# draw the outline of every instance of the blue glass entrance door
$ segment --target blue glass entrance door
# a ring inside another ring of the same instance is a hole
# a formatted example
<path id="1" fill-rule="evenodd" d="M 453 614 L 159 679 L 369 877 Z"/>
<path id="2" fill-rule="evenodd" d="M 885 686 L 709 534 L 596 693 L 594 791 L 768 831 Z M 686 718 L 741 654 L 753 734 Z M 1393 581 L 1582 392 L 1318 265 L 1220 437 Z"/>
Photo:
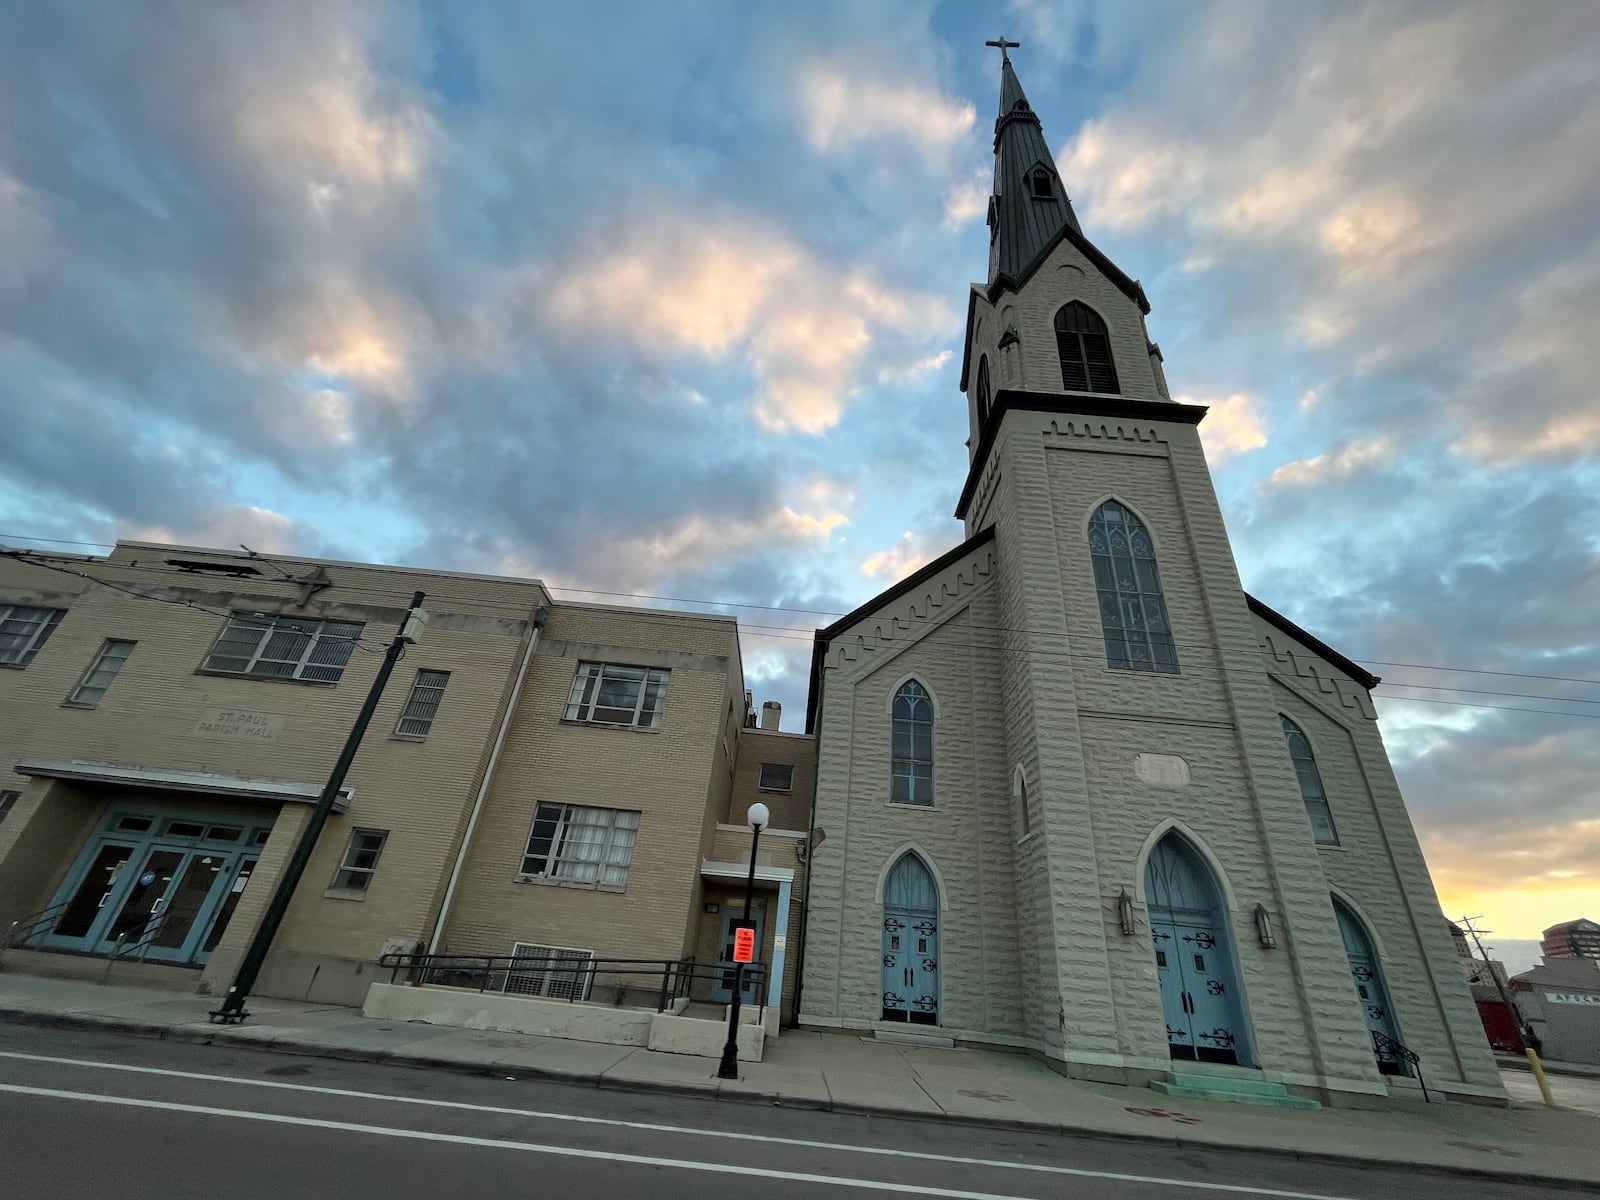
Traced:
<path id="1" fill-rule="evenodd" d="M 742 902 L 739 906 L 728 905 L 723 917 L 718 957 L 719 963 L 729 964 L 714 977 L 711 995 L 714 1002 L 731 1003 L 736 973 L 740 979 L 740 1000 L 742 1005 L 756 1003 L 765 992 L 765 986 L 759 977 L 753 977 L 748 971 L 736 972 L 734 965 L 734 922 L 743 919 Z M 755 923 L 756 951 L 758 961 L 765 945 L 765 910 L 752 908 L 751 919 Z"/>
<path id="2" fill-rule="evenodd" d="M 1152 851 L 1146 872 L 1146 888 L 1169 1052 L 1174 1059 L 1249 1065 L 1247 1038 L 1225 913 L 1209 869 L 1180 837 L 1168 834 Z"/>
<path id="3" fill-rule="evenodd" d="M 882 922 L 882 981 L 881 1020 L 933 1025 L 939 1024 L 939 938 L 938 891 L 931 873 L 918 856 L 908 853 L 899 860 L 886 881 Z"/>
<path id="4" fill-rule="evenodd" d="M 1400 1039 L 1377 954 L 1361 920 L 1335 897 L 1333 903 L 1344 944 L 1357 997 L 1361 1005 L 1366 1025 L 1373 1040 L 1375 1057 L 1380 1073 L 1392 1075 L 1410 1075 L 1410 1065 L 1384 1041 L 1399 1043 Z"/>

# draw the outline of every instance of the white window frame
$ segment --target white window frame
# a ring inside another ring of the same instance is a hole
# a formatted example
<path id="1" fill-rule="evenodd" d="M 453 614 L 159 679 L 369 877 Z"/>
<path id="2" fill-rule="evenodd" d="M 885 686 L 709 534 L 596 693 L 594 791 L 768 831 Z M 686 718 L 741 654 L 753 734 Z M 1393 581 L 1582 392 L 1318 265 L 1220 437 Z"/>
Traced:
<path id="1" fill-rule="evenodd" d="M 21 796 L 20 790 L 8 789 L 0 791 L 0 823 L 3 823 Z"/>
<path id="2" fill-rule="evenodd" d="M 417 671 L 411 691 L 399 717 L 393 736 L 403 740 L 423 740 L 428 736 L 436 719 L 452 673 L 446 671 L 422 668 Z"/>
<path id="3" fill-rule="evenodd" d="M 366 828 L 358 828 L 352 830 L 344 852 L 328 890 L 344 894 L 365 896 L 369 892 L 373 878 L 380 863 L 390 831 Z M 370 852 L 373 856 L 369 866 L 356 865 L 357 855 Z M 360 843 L 361 838 L 378 838 L 377 847 L 371 847 Z"/>
<path id="4" fill-rule="evenodd" d="M 117 677 L 137 643 L 129 639 L 105 639 L 98 653 L 73 690 L 66 703 L 72 706 L 90 708 L 96 707 Z M 113 657 L 119 648 L 123 649 L 119 657 Z"/>
<path id="5" fill-rule="evenodd" d="M 638 729 L 656 729 L 660 727 L 670 680 L 670 669 L 584 661 L 578 665 L 565 714 L 565 720 Z M 620 704 L 600 705 L 601 692 L 608 682 L 638 683 L 631 710 Z M 602 712 L 609 714 L 628 714 L 627 719 L 597 715 Z M 647 708 L 646 701 L 653 696 L 655 706 Z"/>
<path id="6" fill-rule="evenodd" d="M 29 665 L 65 615 L 66 609 L 0 603 L 0 635 L 22 638 L 20 644 L 14 647 L 0 646 L 0 664 L 24 668 Z M 23 630 L 5 630 L 8 624 L 24 626 Z"/>
<path id="7" fill-rule="evenodd" d="M 524 880 L 546 880 L 569 886 L 593 888 L 599 890 L 624 890 L 636 848 L 641 815 L 639 811 L 548 802 L 538 803 L 517 878 Z M 578 830 L 604 830 L 598 840 L 580 840 L 574 835 Z M 546 848 L 536 850 L 535 841 L 543 837 L 549 838 Z M 541 821 L 551 826 L 543 835 L 540 830 Z M 592 814 L 603 814 L 603 821 Z"/>
<path id="8" fill-rule="evenodd" d="M 363 627 L 360 623 L 233 613 L 202 664 L 201 671 L 252 678 L 335 684 L 341 679 Z M 294 658 L 264 656 L 276 636 L 295 633 L 307 639 Z M 247 631 L 255 633 L 254 645 L 245 652 L 246 640 L 235 638 L 229 654 L 219 653 L 232 635 Z M 293 665 L 287 673 L 260 670 L 263 662 Z M 243 669 L 215 665 L 218 657 L 230 660 L 245 660 Z"/>
<path id="9" fill-rule="evenodd" d="M 794 768 L 793 764 L 761 762 L 758 783 L 758 791 L 771 792 L 792 793 Z M 770 767 L 786 772 L 785 780 L 782 784 L 768 783 L 767 778 L 767 773 Z"/>
<path id="10" fill-rule="evenodd" d="M 1280 724 L 1285 735 L 1286 745 L 1297 780 L 1315 843 L 1321 846 L 1340 846 L 1341 842 L 1310 739 L 1299 724 L 1285 714 L 1280 713 Z M 1306 753 L 1303 757 L 1296 754 L 1293 739 L 1297 734 L 1305 744 Z M 1310 781 L 1301 766 L 1302 760 L 1309 767 Z"/>
<path id="11" fill-rule="evenodd" d="M 542 964 L 528 969 L 507 970 L 502 989 L 506 994 L 565 999 L 588 1000 L 594 973 L 589 965 L 594 959 L 594 950 L 517 942 L 513 946 L 513 957 L 526 956 L 542 960 Z"/>

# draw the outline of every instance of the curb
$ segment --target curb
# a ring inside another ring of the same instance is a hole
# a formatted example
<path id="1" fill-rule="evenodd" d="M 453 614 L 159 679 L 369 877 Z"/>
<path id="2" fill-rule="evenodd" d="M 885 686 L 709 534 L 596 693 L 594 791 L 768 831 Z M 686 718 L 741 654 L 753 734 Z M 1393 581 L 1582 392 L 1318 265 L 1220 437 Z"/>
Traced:
<path id="1" fill-rule="evenodd" d="M 616 1080 L 531 1066 L 499 1067 L 492 1063 L 453 1063 L 435 1058 L 284 1039 L 262 1040 L 228 1037 L 223 1026 L 168 1025 L 90 1013 L 51 1013 L 0 1007 L 0 1021 L 43 1028 L 87 1029 L 186 1044 L 235 1046 L 292 1055 L 381 1064 L 420 1070 L 446 1070 L 458 1074 L 527 1079 L 620 1092 L 675 1095 L 691 1098 L 830 1112 L 846 1115 L 924 1122 L 1103 1141 L 1133 1143 L 1215 1153 L 1286 1158 L 1304 1163 L 1369 1168 L 1374 1161 L 1368 1156 L 1267 1146 L 1235 1146 L 1170 1135 L 1127 1133 L 1046 1121 L 983 1117 L 899 1108 L 870 1106 L 847 1101 L 785 1100 L 780 1093 L 756 1091 L 722 1091 L 718 1085 L 702 1086 L 668 1081 Z M 1596 1183 L 1552 1175 L 1443 1164 L 1389 1162 L 1390 1167 L 1485 1182 L 1516 1183 L 1558 1190 L 1593 1193 Z"/>

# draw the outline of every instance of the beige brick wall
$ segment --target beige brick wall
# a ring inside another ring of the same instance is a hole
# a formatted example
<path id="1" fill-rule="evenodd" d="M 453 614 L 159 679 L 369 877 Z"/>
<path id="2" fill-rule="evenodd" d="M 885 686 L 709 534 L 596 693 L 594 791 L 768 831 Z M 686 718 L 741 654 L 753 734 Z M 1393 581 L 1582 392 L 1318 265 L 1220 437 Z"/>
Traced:
<path id="1" fill-rule="evenodd" d="M 749 806 L 760 800 L 770 809 L 772 829 L 807 830 L 816 786 L 816 740 L 813 736 L 745 728 L 738 732 L 738 762 L 733 776 L 732 803 L 720 819 L 729 824 L 744 824 Z M 762 763 L 788 764 L 793 768 L 791 789 L 787 792 L 764 790 L 759 787 Z"/>
<path id="2" fill-rule="evenodd" d="M 665 959 L 689 952 L 699 934 L 700 859 L 710 846 L 717 813 L 726 808 L 730 770 L 721 748 L 730 723 L 729 702 L 735 699 L 735 722 L 743 704 L 734 621 L 646 611 L 560 605 L 552 610 L 482 813 L 441 949 L 453 953 L 508 953 L 517 941 L 592 949 L 599 957 Z M 632 864 L 624 891 L 517 880 L 535 812 L 540 801 L 636 810 L 642 815 Z M 669 668 L 671 673 L 661 725 L 654 731 L 582 725 L 562 719 L 580 660 Z"/>
<path id="3" fill-rule="evenodd" d="M 432 623 L 421 643 L 408 649 L 389 684 L 346 782 L 354 794 L 347 813 L 331 818 L 278 938 L 277 952 L 311 964 L 294 980 L 281 971 L 277 986 L 302 991 L 321 961 L 374 959 L 386 938 L 425 936 L 532 614 L 548 597 L 539 584 L 332 563 L 321 564 L 333 583 L 298 607 L 298 587 L 265 574 L 247 579 L 185 573 L 164 565 L 172 549 L 124 544 L 109 559 L 59 563 L 107 582 L 97 585 L 17 560 L 0 560 L 0 599 L 67 608 L 60 626 L 26 670 L 0 670 L 0 768 L 24 759 L 77 760 L 321 785 L 338 753 L 414 589 L 425 590 Z M 361 622 L 363 642 L 335 686 L 198 673 L 231 610 Z M 13 858 L 44 856 L 55 865 L 47 878 L 34 869 L 0 893 L 0 903 L 14 909 L 42 906 L 81 843 L 85 829 L 67 828 L 50 803 L 20 806 L 0 828 L 0 878 L 10 878 Z M 205 976 L 209 983 L 226 982 L 253 928 L 253 915 L 275 883 L 297 806 L 286 805 L 260 867 Z M 323 897 L 353 827 L 390 830 L 378 872 L 360 902 Z M 444 669 L 452 673 L 438 717 L 424 742 L 390 737 L 420 668 Z M 106 638 L 133 639 L 138 645 L 100 703 L 91 710 L 62 705 Z M 196 733 L 203 714 L 214 708 L 277 714 L 284 727 L 269 743 L 214 739 Z M 279 559 L 290 574 L 318 565 L 314 560 Z M 0 774 L 0 787 L 26 785 L 25 777 Z M 206 555 L 238 564 L 239 556 Z M 273 804 L 254 810 L 271 817 Z"/>

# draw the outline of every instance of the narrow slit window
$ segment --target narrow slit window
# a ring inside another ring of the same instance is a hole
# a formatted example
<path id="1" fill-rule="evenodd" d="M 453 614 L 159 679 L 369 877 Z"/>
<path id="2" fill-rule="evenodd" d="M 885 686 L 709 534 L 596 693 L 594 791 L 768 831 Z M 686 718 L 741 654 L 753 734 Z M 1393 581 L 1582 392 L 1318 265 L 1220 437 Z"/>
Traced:
<path id="1" fill-rule="evenodd" d="M 108 639 L 102 646 L 99 652 L 69 697 L 68 703 L 75 706 L 92 707 L 97 705 L 121 670 L 136 643 L 130 640 Z"/>
<path id="2" fill-rule="evenodd" d="M 1315 842 L 1321 845 L 1339 845 L 1340 841 L 1331 814 L 1331 810 L 1309 740 L 1299 726 L 1286 715 L 1280 714 L 1280 720 L 1305 806 Z"/>
<path id="3" fill-rule="evenodd" d="M 980 430 L 987 420 L 991 405 L 991 391 L 987 359 L 985 355 L 980 357 L 977 372 L 975 392 L 978 421 Z"/>
<path id="4" fill-rule="evenodd" d="M 418 671 L 413 687 L 397 724 L 395 736 L 404 739 L 423 739 L 427 736 L 437 715 L 450 677 L 449 672 L 423 669 Z"/>
<path id="5" fill-rule="evenodd" d="M 1016 772 L 1014 778 L 1014 799 L 1020 836 L 1025 836 L 1031 832 L 1031 814 L 1025 777 L 1020 767 Z"/>
<path id="6" fill-rule="evenodd" d="M 1089 543 L 1109 668 L 1124 670 L 1176 674 L 1179 669 L 1154 551 L 1148 532 L 1133 513 L 1113 499 L 1099 506 L 1089 522 Z"/>
<path id="7" fill-rule="evenodd" d="M 1106 324 L 1093 310 L 1081 302 L 1073 301 L 1058 311 L 1054 320 L 1064 390 L 1118 395 L 1119 387 Z"/>

